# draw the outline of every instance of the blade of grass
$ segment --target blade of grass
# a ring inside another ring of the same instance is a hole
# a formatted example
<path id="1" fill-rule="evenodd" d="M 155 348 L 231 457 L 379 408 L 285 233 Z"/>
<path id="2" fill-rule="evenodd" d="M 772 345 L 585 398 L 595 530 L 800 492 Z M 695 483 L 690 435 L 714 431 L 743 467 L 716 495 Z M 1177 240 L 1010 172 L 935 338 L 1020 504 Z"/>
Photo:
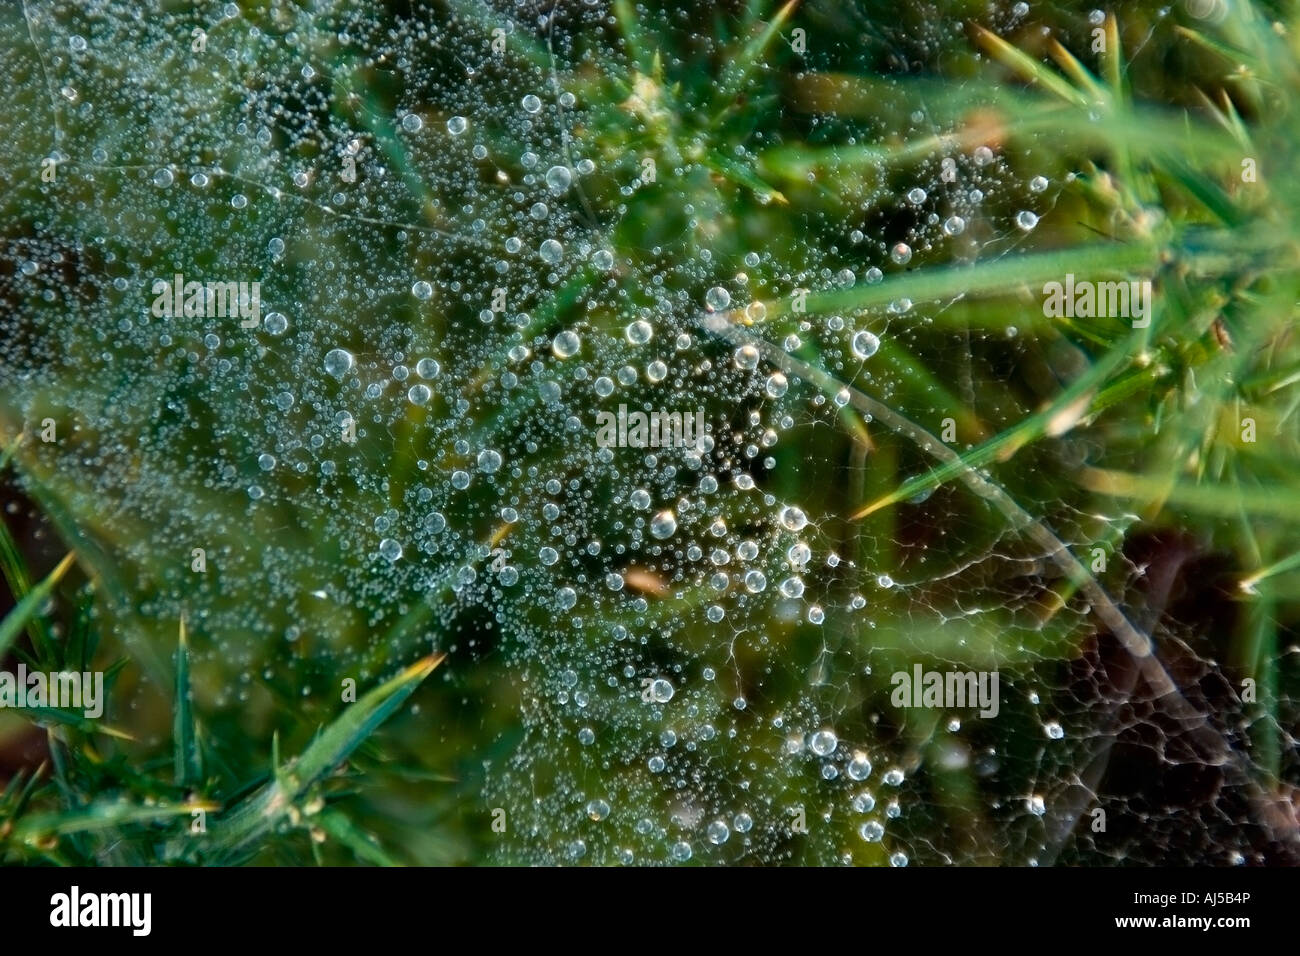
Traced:
<path id="1" fill-rule="evenodd" d="M 49 575 L 31 589 L 14 607 L 0 624 L 0 659 L 4 656 L 19 634 L 50 597 L 56 585 L 75 561 L 75 552 L 69 552 Z"/>
<path id="2" fill-rule="evenodd" d="M 236 852 L 247 848 L 280 822 L 313 785 L 347 758 L 357 746 L 396 711 L 446 656 L 439 654 L 426 657 L 368 693 L 352 705 L 312 743 L 292 765 L 277 771 L 274 779 L 243 801 L 213 828 L 212 839 L 218 847 L 228 852 Z"/>
<path id="3" fill-rule="evenodd" d="M 104 723 L 97 719 L 86 718 L 80 713 L 64 709 L 51 707 L 25 707 L 15 708 L 16 712 L 25 716 L 35 723 L 48 722 L 71 727 L 88 734 L 99 733 L 122 740 L 132 740 L 137 739 L 128 732 Z"/>
<path id="4" fill-rule="evenodd" d="M 733 104 L 733 100 L 741 90 L 760 59 L 796 8 L 800 0 L 789 0 L 775 14 L 764 30 L 748 42 L 737 56 L 730 60 L 718 80 L 718 89 L 715 98 L 715 112 L 710 125 L 715 126 L 725 117 Z"/>
<path id="5" fill-rule="evenodd" d="M 178 787 L 187 788 L 195 785 L 203 778 L 192 704 L 189 670 L 189 653 L 185 619 L 182 615 L 179 627 L 176 673 L 173 729 L 175 781 Z"/>
<path id="6" fill-rule="evenodd" d="M 402 865 L 390 856 L 378 843 L 374 837 L 356 827 L 348 817 L 342 813 L 334 810 L 329 810 L 316 817 L 316 823 L 328 834 L 346 847 L 359 859 L 384 867 L 398 867 Z"/>
<path id="7" fill-rule="evenodd" d="M 0 569 L 16 602 L 30 592 L 30 579 L 20 549 L 5 523 L 0 520 Z M 35 615 L 25 625 L 37 657 L 43 664 L 53 664 L 53 638 L 43 619 Z"/>
<path id="8" fill-rule="evenodd" d="M 1087 96 L 1045 65 L 986 29 L 976 26 L 976 37 L 981 46 L 996 60 L 1030 83 L 1036 83 L 1066 102 L 1076 106 L 1086 107 L 1090 105 Z"/>
<path id="9" fill-rule="evenodd" d="M 806 300 L 806 311 L 815 315 L 876 308 L 905 297 L 917 302 L 1009 292 L 1027 286 L 1038 286 L 1048 281 L 1063 279 L 1066 273 L 1085 274 L 1092 277 L 1150 274 L 1159 262 L 1159 253 L 1155 245 L 1116 243 L 1058 250 L 1034 255 L 1014 256 L 944 269 L 928 269 L 894 275 L 877 284 L 861 284 L 842 289 L 810 294 Z M 785 300 L 766 301 L 768 322 L 793 312 L 793 303 Z"/>
<path id="10" fill-rule="evenodd" d="M 187 803 L 170 806 L 139 806 L 119 801 L 95 803 L 89 807 L 72 812 L 54 811 L 31 814 L 16 822 L 13 831 L 15 839 L 23 842 L 44 840 L 51 836 L 60 836 L 115 829 L 136 824 L 150 824 L 166 822 L 178 816 L 188 815 L 197 810 L 213 810 L 215 805 L 201 802 Z"/>

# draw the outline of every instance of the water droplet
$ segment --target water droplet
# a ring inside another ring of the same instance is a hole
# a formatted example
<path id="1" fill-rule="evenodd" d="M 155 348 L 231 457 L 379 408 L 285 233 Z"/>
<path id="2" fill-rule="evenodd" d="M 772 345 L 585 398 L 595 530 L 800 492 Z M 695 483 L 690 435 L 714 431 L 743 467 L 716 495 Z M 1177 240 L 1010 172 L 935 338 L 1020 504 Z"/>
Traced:
<path id="1" fill-rule="evenodd" d="M 392 538 L 384 538 L 379 545 L 379 555 L 390 562 L 395 562 L 402 556 L 403 550 L 401 544 Z"/>
<path id="2" fill-rule="evenodd" d="M 547 172 L 545 178 L 547 186 L 551 193 L 558 196 L 564 194 L 570 186 L 572 181 L 572 175 L 568 167 L 556 165 L 551 167 Z"/>
<path id="3" fill-rule="evenodd" d="M 836 734 L 827 728 L 816 732 L 809 737 L 809 749 L 817 756 L 828 756 L 833 753 L 839 743 Z"/>
<path id="4" fill-rule="evenodd" d="M 562 244 L 554 239 L 546 239 L 541 244 L 538 251 L 541 259 L 549 265 L 557 265 L 562 259 L 564 250 Z"/>
<path id="5" fill-rule="evenodd" d="M 876 335 L 867 330 L 861 330 L 854 335 L 851 341 L 851 348 L 854 355 L 859 359 L 864 360 L 872 357 L 879 350 L 880 340 Z"/>
<path id="6" fill-rule="evenodd" d="M 650 323 L 643 320 L 638 320 L 629 324 L 625 330 L 625 335 L 628 342 L 635 345 L 642 345 L 650 342 L 653 336 L 653 328 Z"/>
<path id="7" fill-rule="evenodd" d="M 793 532 L 797 532 L 803 529 L 808 523 L 807 517 L 803 510 L 795 506 L 791 505 L 783 508 L 780 514 L 780 522 L 786 529 Z"/>
<path id="8" fill-rule="evenodd" d="M 650 532 L 653 537 L 661 540 L 670 537 L 677 529 L 677 519 L 672 510 L 666 510 L 655 515 L 650 524 Z"/>
<path id="9" fill-rule="evenodd" d="M 453 135 L 459 135 L 465 132 L 468 126 L 468 122 L 465 117 L 457 115 L 452 117 L 447 120 L 446 127 L 449 133 Z"/>
<path id="10" fill-rule="evenodd" d="M 1027 210 L 1021 210 L 1016 217 L 1016 224 L 1022 230 L 1027 232 L 1033 230 L 1039 222 L 1039 217 L 1031 211 Z"/>
<path id="11" fill-rule="evenodd" d="M 336 348 L 329 351 L 324 358 L 324 369 L 329 375 L 340 379 L 350 371 L 354 364 L 354 356 L 349 352 L 340 348 Z"/>
<path id="12" fill-rule="evenodd" d="M 724 288 L 720 286 L 714 286 L 707 291 L 705 298 L 706 307 L 712 312 L 716 312 L 724 310 L 730 305 L 731 297 L 728 291 Z"/>
<path id="13" fill-rule="evenodd" d="M 653 701 L 657 703 L 666 703 L 670 701 L 674 695 L 675 690 L 671 682 L 663 678 L 658 678 L 653 680 L 650 686 L 650 696 Z"/>
<path id="14" fill-rule="evenodd" d="M 855 751 L 846 768 L 846 773 L 851 780 L 858 781 L 866 779 L 871 773 L 872 766 L 867 754 L 861 751 Z"/>
<path id="15" fill-rule="evenodd" d="M 551 346 L 552 353 L 558 358 L 566 359 L 578 353 L 581 346 L 581 340 L 577 333 L 570 330 L 565 330 L 556 335 Z"/>
<path id="16" fill-rule="evenodd" d="M 755 346 L 746 344 L 737 348 L 733 354 L 733 360 L 737 368 L 751 370 L 757 367 L 760 357 L 760 352 Z"/>

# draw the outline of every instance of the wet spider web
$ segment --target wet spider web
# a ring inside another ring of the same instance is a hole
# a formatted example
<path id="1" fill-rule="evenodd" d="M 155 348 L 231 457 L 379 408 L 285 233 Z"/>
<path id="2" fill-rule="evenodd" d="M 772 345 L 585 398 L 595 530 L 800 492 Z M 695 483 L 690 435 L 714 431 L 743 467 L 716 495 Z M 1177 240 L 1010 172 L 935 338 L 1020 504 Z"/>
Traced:
<path id="1" fill-rule="evenodd" d="M 415 717 L 420 732 L 457 770 L 459 807 L 490 859 L 513 862 L 1255 862 L 1275 855 L 1286 814 L 1255 783 L 1247 707 L 1196 628 L 1166 614 L 1189 556 L 1174 542 L 1127 538 L 1138 518 L 1086 494 L 1070 475 L 1113 452 L 1082 427 L 858 520 L 858 507 L 1033 412 L 1087 366 L 1086 352 L 1049 328 L 971 328 L 964 297 L 801 312 L 798 297 L 874 287 L 914 270 L 1007 257 L 1033 241 L 1071 175 L 1004 152 L 997 130 L 918 110 L 869 109 L 826 81 L 838 72 L 884 77 L 963 37 L 963 22 L 938 10 L 920 33 L 886 26 L 873 7 L 809 6 L 815 52 L 796 58 L 787 27 L 771 60 L 738 79 L 721 59 L 732 46 L 682 9 L 634 11 L 646 30 L 634 43 L 609 4 L 201 4 L 193 11 L 114 2 L 32 3 L 4 14 L 9 154 L 0 281 L 6 312 L 0 371 L 6 437 L 54 419 L 60 439 L 23 445 L 23 483 L 98 565 L 103 620 L 164 687 L 166 655 L 182 613 L 192 622 L 203 707 L 245 709 L 256 727 L 287 699 L 324 718 L 344 676 L 367 685 L 432 648 L 452 655 Z M 892 707 L 890 675 L 919 663 L 929 669 L 999 671 L 1000 715 Z M 153 314 L 153 283 L 180 273 L 189 281 L 261 282 L 258 325 L 227 316 Z M 618 409 L 703 413 L 707 434 L 690 447 L 600 447 L 595 414 Z M 751 115 L 694 122 L 703 71 L 757 105 Z M 929 142 L 902 171 L 861 159 L 882 141 Z M 744 5 L 709 6 L 722 34 L 744 29 Z M 1154 671 L 1133 650 L 1154 633 L 1161 651 Z M 1023 5 L 1003 5 L 989 25 L 1014 24 Z M 786 178 L 804 190 L 793 207 L 773 183 Z M 1276 723 L 1295 727 L 1293 704 L 1284 700 Z"/>

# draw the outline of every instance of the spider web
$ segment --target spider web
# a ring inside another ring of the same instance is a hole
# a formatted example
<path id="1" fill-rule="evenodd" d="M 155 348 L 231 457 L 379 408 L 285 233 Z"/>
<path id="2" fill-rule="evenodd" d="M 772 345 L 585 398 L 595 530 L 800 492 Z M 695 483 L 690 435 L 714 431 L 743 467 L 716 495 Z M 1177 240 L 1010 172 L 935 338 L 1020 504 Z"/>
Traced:
<path id="1" fill-rule="evenodd" d="M 431 648 L 450 653 L 403 746 L 455 771 L 455 806 L 486 858 L 512 862 L 944 863 L 1255 862 L 1284 857 L 1294 812 L 1261 789 L 1254 742 L 1264 728 L 1282 740 L 1278 779 L 1295 779 L 1294 702 L 1283 694 L 1274 718 L 1254 718 L 1188 595 L 1190 571 L 1208 561 L 1195 542 L 1152 530 L 1075 480 L 1080 468 L 1142 453 L 1108 446 L 1084 424 L 857 520 L 854 511 L 1036 412 L 1089 367 L 1087 349 L 1015 308 L 1003 330 L 971 326 L 965 296 L 805 313 L 792 304 L 950 264 L 995 260 L 1025 250 L 1073 177 L 1042 149 L 1013 154 L 986 123 L 829 94 L 823 78 L 846 72 L 888 82 L 964 39 L 962 20 L 927 6 L 894 26 L 872 5 L 809 5 L 813 52 L 792 60 L 788 35 L 752 80 L 774 122 L 746 132 L 719 121 L 716 148 L 675 118 L 701 70 L 725 76 L 724 45 L 685 9 L 636 11 L 660 66 L 626 38 L 608 4 L 199 4 L 194 11 L 109 1 L 31 3 L 4 14 L 10 156 L 0 273 L 5 309 L 0 381 L 6 439 L 54 418 L 60 440 L 22 446 L 23 485 L 98 564 L 102 620 L 160 687 L 178 619 L 191 621 L 203 707 L 241 710 L 261 740 L 287 698 L 308 722 L 334 712 L 341 678 L 368 684 Z M 1000 710 L 894 708 L 891 675 L 925 669 L 999 672 Z M 153 315 L 153 282 L 260 281 L 261 323 L 247 330 L 231 317 Z M 706 437 L 686 448 L 600 447 L 596 412 L 703 412 Z M 931 142 L 896 170 L 883 160 L 836 174 L 880 142 Z M 743 29 L 743 5 L 707 6 L 726 32 Z M 803 181 L 790 209 L 762 177 Z M 803 145 L 821 158 L 804 169 L 781 150 Z M 1013 26 L 1025 12 L 1003 4 L 988 25 Z M 1295 678 L 1294 652 L 1277 661 L 1283 681 Z"/>

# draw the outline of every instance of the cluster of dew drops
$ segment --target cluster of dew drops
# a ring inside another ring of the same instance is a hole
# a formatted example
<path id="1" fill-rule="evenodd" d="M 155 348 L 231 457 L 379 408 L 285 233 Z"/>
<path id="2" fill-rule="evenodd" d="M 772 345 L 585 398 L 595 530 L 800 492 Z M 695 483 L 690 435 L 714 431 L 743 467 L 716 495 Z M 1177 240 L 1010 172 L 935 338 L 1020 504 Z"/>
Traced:
<path id="1" fill-rule="evenodd" d="M 397 336 L 362 351 L 346 340 L 350 324 L 286 296 L 268 304 L 257 337 L 301 343 L 283 357 L 279 381 L 261 381 L 258 432 L 267 444 L 249 451 L 256 479 L 239 478 L 243 464 L 222 471 L 225 488 L 241 482 L 249 507 L 312 500 L 335 537 L 367 555 L 349 585 L 359 592 L 378 578 L 396 594 L 429 591 L 444 580 L 460 601 L 493 607 L 498 623 L 523 635 L 514 663 L 535 669 L 541 713 L 584 749 L 598 746 L 592 688 L 618 663 L 618 700 L 639 702 L 634 719 L 610 723 L 649 737 L 648 779 L 669 779 L 672 750 L 688 732 L 660 727 L 675 706 L 698 707 L 702 696 L 685 693 L 684 680 L 724 686 L 730 642 L 794 608 L 804 625 L 823 626 L 830 612 L 865 615 L 869 599 L 858 593 L 832 609 L 820 591 L 846 568 L 798 502 L 776 499 L 753 474 L 774 469 L 781 435 L 797 426 L 798 402 L 821 403 L 766 362 L 755 344 L 712 344 L 697 317 L 738 313 L 761 325 L 765 306 L 741 276 L 719 280 L 716 262 L 660 263 L 634 280 L 661 293 L 653 308 L 632 308 L 613 332 L 582 319 L 560 329 L 538 329 L 533 318 L 564 279 L 585 268 L 599 277 L 637 268 L 574 211 L 584 179 L 602 173 L 596 158 L 572 153 L 567 132 L 581 106 L 572 93 L 548 88 L 543 77 L 502 104 L 450 96 L 462 104 L 440 112 L 412 103 L 392 118 L 399 136 L 415 150 L 437 135 L 426 176 L 456 198 L 457 233 L 449 238 L 400 228 L 384 198 L 392 181 L 374 144 L 361 131 L 344 132 L 333 155 L 356 161 L 367 174 L 349 191 L 329 174 L 277 156 L 269 135 L 253 134 L 267 159 L 259 183 L 177 163 L 156 166 L 146 183 L 161 196 L 222 192 L 231 215 L 292 195 L 334 216 L 332 229 L 397 232 L 412 251 L 452 256 L 471 248 L 484 278 L 368 262 L 357 289 L 381 287 L 415 315 L 474 306 L 481 334 L 452 355 L 433 340 L 417 346 Z M 867 782 L 874 770 L 865 744 L 849 744 L 828 723 L 824 705 L 808 697 L 768 720 L 770 747 L 787 759 L 812 758 L 823 780 L 845 780 L 860 840 L 880 844 L 901 806 L 891 799 L 880 814 Z M 932 202 L 940 182 L 928 181 L 907 188 L 899 202 L 929 215 L 913 236 L 869 242 L 883 254 L 858 274 L 845 268 L 787 277 L 786 287 L 875 283 L 912 262 L 915 244 L 959 240 L 985 196 L 974 186 L 945 214 Z M 667 411 L 708 410 L 704 433 L 690 446 L 627 454 L 596 446 L 592 408 L 612 410 L 622 402 Z M 362 514 L 342 488 L 360 483 L 366 503 L 385 497 L 387 477 L 337 442 L 341 431 L 394 433 L 409 419 L 424 423 L 413 444 L 418 475 L 400 505 Z M 633 827 L 641 834 L 663 833 L 668 858 L 678 862 L 779 825 L 780 810 L 759 793 L 751 806 L 698 817 L 699 834 L 673 834 L 645 815 Z M 869 367 L 886 333 L 881 323 L 832 315 L 801 323 L 800 333 L 825 336 L 855 368 Z M 716 638 L 700 650 L 682 636 L 691 622 L 656 613 L 657 600 L 703 593 L 696 621 Z M 234 333 L 207 331 L 193 353 L 230 381 L 250 368 L 219 357 Z M 655 669 L 638 650 L 652 633 L 679 656 L 676 670 Z M 619 811 L 604 795 L 582 801 L 582 820 L 598 825 Z M 723 740 L 726 730 L 700 718 L 690 730 L 692 748 Z M 261 240 L 269 262 L 283 261 L 292 238 L 278 233 Z M 592 653 L 577 636 L 598 629 L 623 650 Z M 472 77 L 484 52 L 476 38 L 456 54 Z M 510 286 L 514 304 L 503 310 L 484 307 L 498 283 Z M 993 150 L 980 145 L 965 160 L 975 172 L 995 165 Z M 95 54 L 86 37 L 75 33 L 66 42 L 73 60 Z M 494 431 L 479 424 L 506 409 L 519 427 Z M 724 693 L 734 720 L 752 705 L 742 693 Z M 1033 231 L 1039 214 L 1024 208 L 1013 216 L 1016 230 Z M 485 132 L 495 124 L 513 135 L 517 146 L 503 147 Z M 101 144 L 89 156 L 96 166 L 111 166 L 116 156 Z M 595 291 L 590 300 L 617 313 L 630 308 Z M 318 480 L 304 491 L 279 485 L 306 473 Z M 742 257 L 747 270 L 771 264 L 758 249 Z M 407 27 L 396 44 L 409 52 L 422 37 Z M 891 302 L 886 321 L 909 314 L 911 301 Z M 586 852 L 581 835 L 565 843 L 570 858 Z M 879 776 L 892 789 L 905 781 L 893 767 Z M 553 641 L 550 657 L 534 653 L 539 634 Z M 883 568 L 869 577 L 879 588 L 894 586 Z M 867 238 L 855 230 L 846 235 L 848 249 L 862 246 Z M 19 269 L 31 277 L 43 267 L 35 256 Z M 1049 181 L 1035 175 L 1028 191 L 1041 195 Z M 477 175 L 498 163 L 516 175 Z M 793 352 L 803 343 L 794 333 L 780 345 Z M 893 866 L 907 865 L 902 851 L 888 856 Z M 197 252 L 210 237 L 189 240 Z M 76 98 L 93 96 L 92 82 Z"/>

